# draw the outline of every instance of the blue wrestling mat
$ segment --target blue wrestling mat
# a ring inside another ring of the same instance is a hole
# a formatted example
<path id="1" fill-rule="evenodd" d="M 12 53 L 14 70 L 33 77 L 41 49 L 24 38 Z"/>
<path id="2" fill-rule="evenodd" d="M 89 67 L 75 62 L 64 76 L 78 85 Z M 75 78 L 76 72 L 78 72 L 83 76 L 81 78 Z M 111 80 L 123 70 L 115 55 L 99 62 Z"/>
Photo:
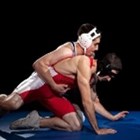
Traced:
<path id="1" fill-rule="evenodd" d="M 1 118 L 0 119 L 0 140 L 140 140 L 140 111 L 130 111 L 130 112 L 125 118 L 118 121 L 113 122 L 106 119 L 98 115 L 97 116 L 98 122 L 100 127 L 113 128 L 117 130 L 118 131 L 116 134 L 112 135 L 96 135 L 92 130 L 87 120 L 84 122 L 84 126 L 82 131 L 78 132 L 69 132 L 53 130 L 46 128 L 35 130 L 10 130 L 9 128 L 9 124 L 13 121 L 21 117 L 25 117 L 29 111 L 23 111 L 19 110 L 19 111 L 12 112 Z M 50 115 L 49 111 L 48 113 L 40 110 L 39 114 L 43 116 Z M 114 113 L 116 112 L 111 112 Z"/>

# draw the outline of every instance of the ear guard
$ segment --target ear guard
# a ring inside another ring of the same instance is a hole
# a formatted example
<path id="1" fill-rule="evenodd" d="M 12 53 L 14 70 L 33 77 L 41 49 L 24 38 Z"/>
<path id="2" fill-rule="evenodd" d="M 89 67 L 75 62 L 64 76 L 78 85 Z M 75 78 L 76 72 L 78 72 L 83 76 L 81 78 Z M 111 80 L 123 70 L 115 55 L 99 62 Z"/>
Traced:
<path id="1" fill-rule="evenodd" d="M 117 75 L 118 74 L 116 74 L 111 71 L 113 68 L 111 68 L 111 64 L 109 62 L 105 61 L 100 61 L 97 65 L 98 69 L 97 67 L 98 70 L 97 75 L 102 76 L 106 76 L 107 75 L 113 78 L 114 77 Z M 114 67 L 114 69 L 115 69 L 115 68 Z"/>
<path id="2" fill-rule="evenodd" d="M 97 28 L 96 27 L 94 28 L 88 33 L 84 33 L 79 36 L 78 41 L 81 46 L 84 50 L 85 52 L 87 48 L 91 46 L 89 45 L 91 45 L 93 40 L 101 35 L 102 34 L 97 32 Z"/>

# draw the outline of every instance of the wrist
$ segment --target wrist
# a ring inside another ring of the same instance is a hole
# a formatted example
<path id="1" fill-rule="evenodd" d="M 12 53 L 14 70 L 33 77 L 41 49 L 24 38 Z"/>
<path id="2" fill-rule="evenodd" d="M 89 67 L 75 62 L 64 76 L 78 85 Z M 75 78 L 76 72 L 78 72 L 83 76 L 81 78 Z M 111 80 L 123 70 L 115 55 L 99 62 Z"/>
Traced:
<path id="1" fill-rule="evenodd" d="M 54 88 L 58 85 L 54 82 L 52 82 L 49 84 L 52 89 L 56 89 Z"/>

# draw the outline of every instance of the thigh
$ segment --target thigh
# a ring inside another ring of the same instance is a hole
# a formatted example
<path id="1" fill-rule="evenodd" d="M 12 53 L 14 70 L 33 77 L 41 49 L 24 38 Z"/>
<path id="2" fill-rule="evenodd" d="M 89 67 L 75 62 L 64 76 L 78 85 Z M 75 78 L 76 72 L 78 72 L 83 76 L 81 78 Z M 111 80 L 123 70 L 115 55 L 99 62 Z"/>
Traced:
<path id="1" fill-rule="evenodd" d="M 73 112 L 76 112 L 74 107 L 72 103 L 67 99 L 64 97 L 60 96 L 46 84 L 42 86 L 38 91 L 40 96 L 39 97 L 40 102 L 44 107 L 48 109 L 58 117 L 62 117 L 61 118 L 66 114 Z"/>
<path id="2" fill-rule="evenodd" d="M 45 99 L 42 100 L 42 104 L 47 108 L 58 117 L 62 118 L 63 116 L 67 114 L 72 112 L 76 112 L 74 106 L 73 107 L 72 103 L 68 102 L 70 101 L 63 97 L 53 96 L 52 96 L 51 98 Z"/>

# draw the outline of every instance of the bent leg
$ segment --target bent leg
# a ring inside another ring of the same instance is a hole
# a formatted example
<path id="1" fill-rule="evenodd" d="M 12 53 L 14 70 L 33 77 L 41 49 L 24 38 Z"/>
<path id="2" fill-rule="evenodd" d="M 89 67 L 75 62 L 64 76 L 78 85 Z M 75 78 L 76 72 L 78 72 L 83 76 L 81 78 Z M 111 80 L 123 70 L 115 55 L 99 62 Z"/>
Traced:
<path id="1" fill-rule="evenodd" d="M 69 124 L 65 121 L 62 119 L 58 117 L 54 116 L 55 117 L 52 117 L 48 118 L 50 117 L 45 118 L 41 118 L 40 121 L 39 125 L 41 129 L 42 128 L 47 128 L 45 127 L 58 130 L 68 131 L 72 131 L 71 128 L 70 124 Z"/>
<path id="2" fill-rule="evenodd" d="M 41 118 L 40 121 L 40 127 L 46 127 L 59 130 L 70 131 L 77 131 L 81 130 L 82 126 L 82 122 L 84 121 L 80 118 L 83 118 L 83 116 L 76 111 L 77 112 L 73 112 L 65 114 L 62 118 L 56 117 L 57 116 L 50 118 Z"/>
<path id="3" fill-rule="evenodd" d="M 7 114 L 7 111 L 0 108 L 0 117 L 5 116 L 3 115 Z M 0 105 L 1 103 L 7 96 L 6 94 L 0 94 Z"/>
<path id="4" fill-rule="evenodd" d="M 28 117 L 23 118 L 16 121 L 14 123 L 16 127 L 16 129 L 21 128 L 21 125 L 23 126 L 22 128 L 34 128 L 35 123 L 38 123 L 38 119 L 39 121 L 39 127 L 46 127 L 55 129 L 60 130 L 73 131 L 77 131 L 81 130 L 82 126 L 82 123 L 81 118 L 77 112 L 77 108 L 74 107 L 66 98 L 57 96 L 53 93 L 54 91 L 50 89 L 50 87 L 46 85 L 44 85 L 38 90 L 39 96 L 39 100 L 42 105 L 48 110 L 49 109 L 53 114 L 54 112 L 55 117 L 47 118 L 41 118 L 39 117 L 36 121 L 35 119 L 34 124 L 29 122 L 33 122 L 32 120 L 34 115 L 30 115 L 30 114 L 27 115 Z M 37 114 L 36 116 L 38 116 Z"/>
<path id="5" fill-rule="evenodd" d="M 10 124 L 10 129 L 14 130 L 19 129 L 35 129 L 41 127 L 39 128 L 44 128 L 48 127 L 49 128 L 61 130 L 65 130 L 66 127 L 68 127 L 68 124 L 61 119 L 57 117 L 43 117 L 45 118 L 40 117 L 37 111 L 35 110 L 34 110 L 30 112 L 26 117 L 18 119 L 19 120 L 16 120 Z"/>
<path id="6" fill-rule="evenodd" d="M 21 96 L 16 93 L 11 93 L 10 95 L 4 96 L 6 97 L 2 99 L 4 100 L 0 100 L 0 107 L 1 109 L 9 111 L 18 109 L 20 106 L 21 108 L 21 106 L 23 103 L 23 101 L 21 97 L 19 97 Z"/>
<path id="7" fill-rule="evenodd" d="M 78 131 L 82 128 L 82 124 L 80 120 L 80 118 L 76 111 L 77 110 L 74 106 L 70 101 L 63 97 L 60 97 L 53 95 L 52 94 L 51 98 L 45 98 L 42 100 L 42 104 L 52 112 L 53 112 L 56 117 L 54 118 L 53 119 L 51 117 L 49 120 L 45 119 L 47 120 L 42 120 L 43 122 L 41 126 L 43 125 L 44 128 L 44 126 L 48 127 L 52 127 L 50 128 L 54 127 L 54 129 L 70 131 Z M 52 119 L 52 123 L 50 123 L 48 122 Z"/>
<path id="8" fill-rule="evenodd" d="M 43 128 L 47 128 L 45 127 L 58 130 L 69 131 L 77 131 L 81 130 L 81 126 L 78 119 L 77 120 L 77 116 L 75 112 L 70 113 L 66 114 L 63 118 L 55 117 L 57 116 L 51 117 L 43 117 L 39 116 L 38 112 L 35 110 L 31 112 L 26 116 L 27 117 L 21 118 L 15 121 L 10 124 L 10 129 L 27 129 L 32 128 L 30 129 Z"/>

